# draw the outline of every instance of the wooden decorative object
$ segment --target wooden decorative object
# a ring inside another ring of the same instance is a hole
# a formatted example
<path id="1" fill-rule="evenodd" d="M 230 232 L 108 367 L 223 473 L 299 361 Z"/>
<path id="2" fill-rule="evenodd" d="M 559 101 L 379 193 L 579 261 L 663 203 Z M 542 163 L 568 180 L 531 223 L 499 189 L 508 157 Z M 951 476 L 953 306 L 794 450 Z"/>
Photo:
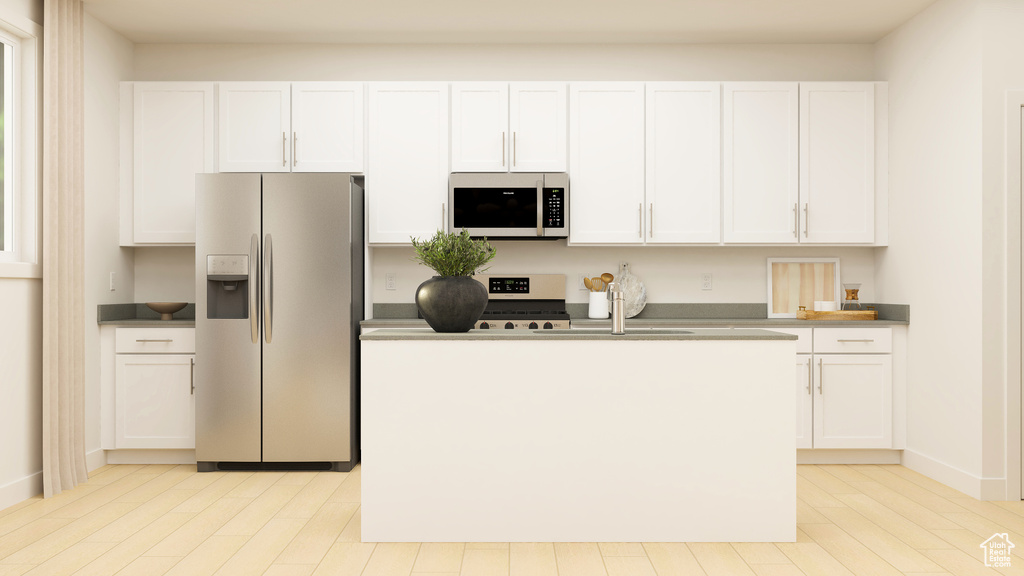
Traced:
<path id="1" fill-rule="evenodd" d="M 878 314 L 875 309 L 857 310 L 823 311 L 813 311 L 800 308 L 796 314 L 796 319 L 807 320 L 846 321 L 858 321 L 877 320 Z"/>

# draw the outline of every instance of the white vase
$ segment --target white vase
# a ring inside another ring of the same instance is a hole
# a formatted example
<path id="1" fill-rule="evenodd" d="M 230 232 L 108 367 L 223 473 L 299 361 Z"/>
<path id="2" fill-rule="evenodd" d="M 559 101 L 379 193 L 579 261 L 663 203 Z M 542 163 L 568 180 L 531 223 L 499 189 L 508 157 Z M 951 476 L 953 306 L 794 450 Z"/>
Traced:
<path id="1" fill-rule="evenodd" d="M 592 319 L 607 319 L 609 314 L 609 307 L 608 294 L 605 292 L 589 292 L 589 312 L 588 317 Z"/>

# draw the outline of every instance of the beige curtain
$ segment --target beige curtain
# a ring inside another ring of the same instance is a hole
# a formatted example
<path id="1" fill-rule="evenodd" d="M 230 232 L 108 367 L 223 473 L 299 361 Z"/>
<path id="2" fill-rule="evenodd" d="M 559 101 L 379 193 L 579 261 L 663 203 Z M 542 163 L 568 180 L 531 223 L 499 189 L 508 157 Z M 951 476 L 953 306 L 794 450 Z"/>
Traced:
<path id="1" fill-rule="evenodd" d="M 84 441 L 84 390 L 83 169 L 83 129 L 82 50 L 83 9 L 81 0 L 44 0 L 43 107 L 43 252 L 43 471 L 44 497 L 50 497 L 87 480 Z"/>

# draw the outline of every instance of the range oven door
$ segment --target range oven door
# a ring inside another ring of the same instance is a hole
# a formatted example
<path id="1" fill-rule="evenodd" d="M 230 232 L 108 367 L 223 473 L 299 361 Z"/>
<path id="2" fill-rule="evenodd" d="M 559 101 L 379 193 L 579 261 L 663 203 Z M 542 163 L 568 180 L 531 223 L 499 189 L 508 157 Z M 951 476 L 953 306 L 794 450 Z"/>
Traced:
<path id="1" fill-rule="evenodd" d="M 530 239 L 534 238 L 549 239 L 568 237 L 568 174 L 492 173 L 452 173 L 449 184 L 449 206 L 447 227 L 452 233 L 467 228 L 473 237 Z"/>

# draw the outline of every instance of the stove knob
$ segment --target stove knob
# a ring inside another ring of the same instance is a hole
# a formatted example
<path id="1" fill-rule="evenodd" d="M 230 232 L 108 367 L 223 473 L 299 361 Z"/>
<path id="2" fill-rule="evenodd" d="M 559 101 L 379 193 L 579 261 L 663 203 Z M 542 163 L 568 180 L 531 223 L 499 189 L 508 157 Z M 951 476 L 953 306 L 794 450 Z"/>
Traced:
<path id="1" fill-rule="evenodd" d="M 479 326 L 479 329 L 489 329 L 490 327 L 488 323 L 489 322 L 481 322 Z"/>
<path id="2" fill-rule="evenodd" d="M 545 322 L 543 326 L 543 329 L 553 329 L 553 324 L 550 322 Z"/>
<path id="3" fill-rule="evenodd" d="M 506 329 L 514 329 L 514 325 L 513 323 L 509 321 L 508 323 L 507 321 L 504 327 Z"/>
<path id="4" fill-rule="evenodd" d="M 538 324 L 535 322 L 530 322 L 530 323 L 528 326 L 529 329 L 533 330 L 538 329 Z"/>

